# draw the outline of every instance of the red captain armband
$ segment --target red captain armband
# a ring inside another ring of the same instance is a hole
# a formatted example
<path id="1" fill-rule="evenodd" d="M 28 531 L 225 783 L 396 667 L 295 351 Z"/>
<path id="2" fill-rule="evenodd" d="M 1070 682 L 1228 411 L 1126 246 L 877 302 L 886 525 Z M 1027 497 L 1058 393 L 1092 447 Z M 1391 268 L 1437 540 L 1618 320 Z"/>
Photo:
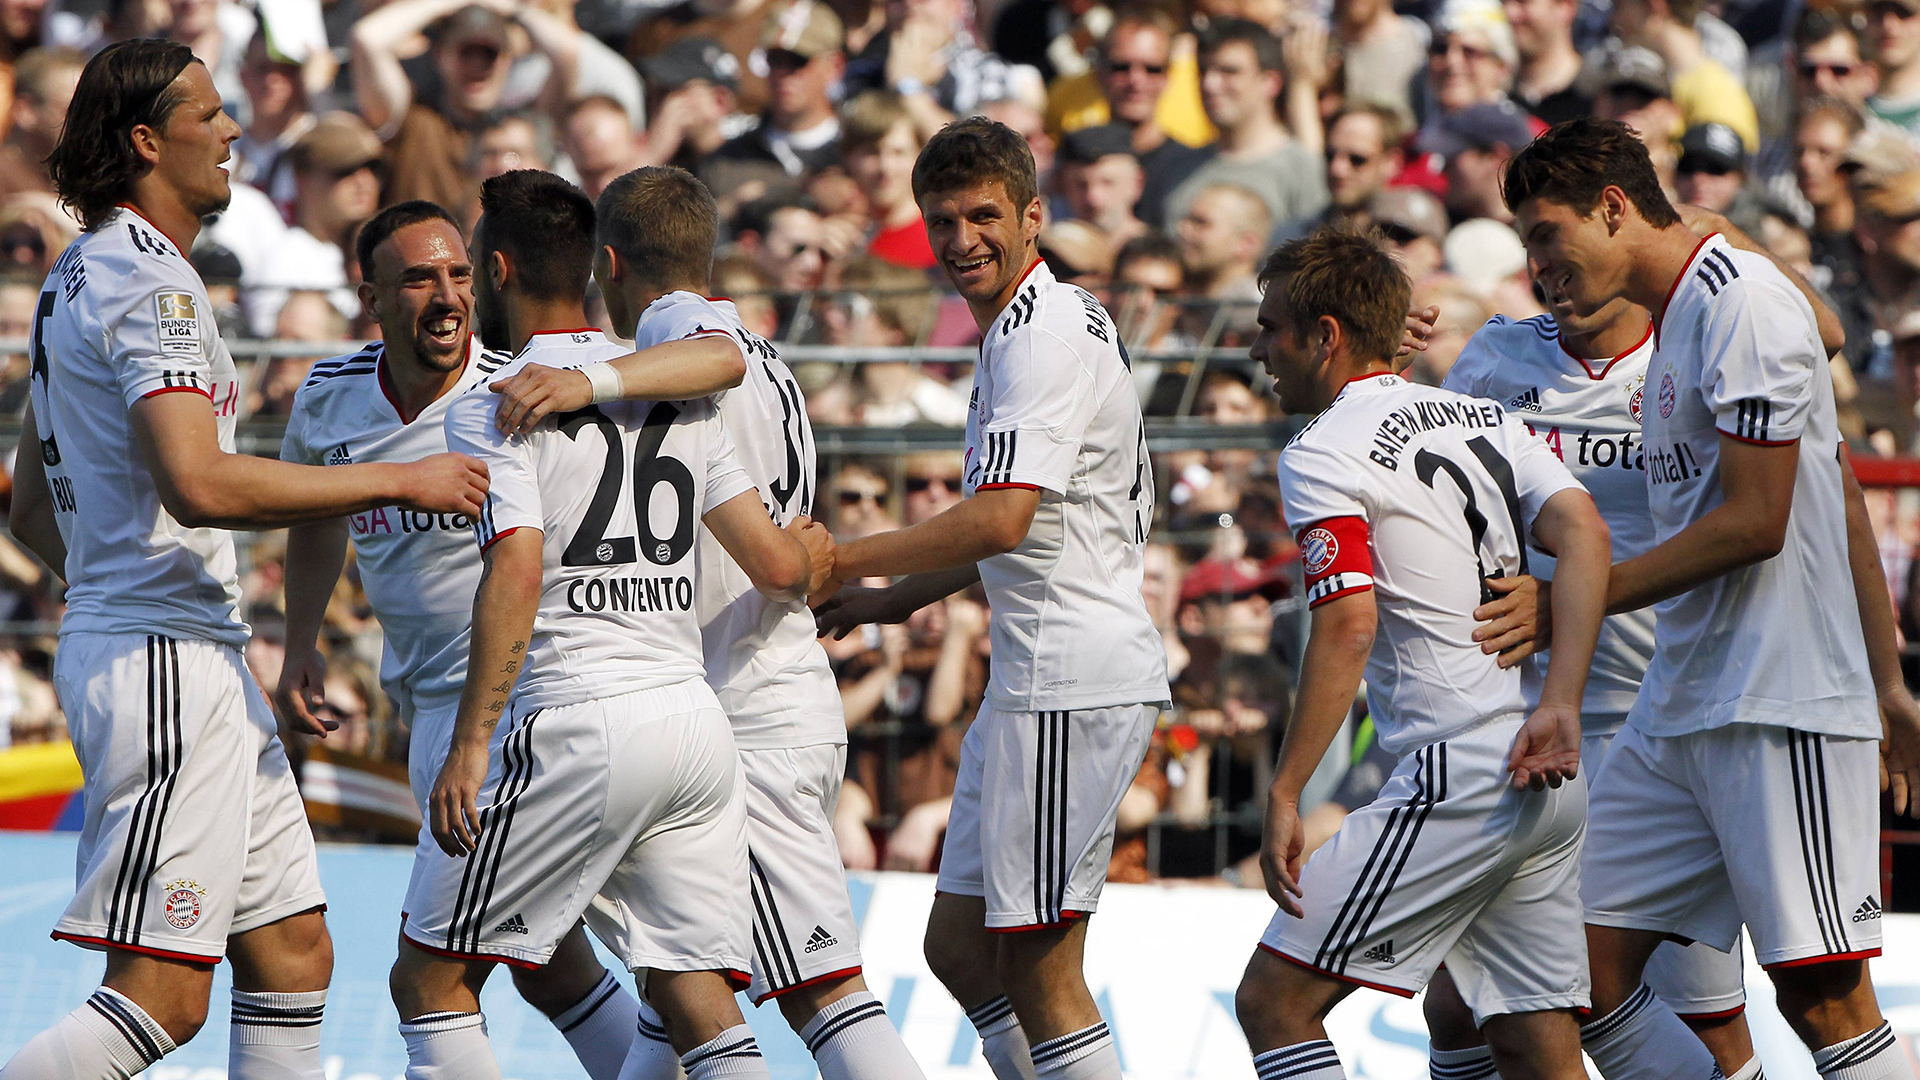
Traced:
<path id="1" fill-rule="evenodd" d="M 1334 599 L 1373 588 L 1373 567 L 1369 543 L 1370 535 L 1366 521 L 1356 515 L 1323 520 L 1297 532 L 1307 588 L 1306 596 L 1309 609 Z"/>

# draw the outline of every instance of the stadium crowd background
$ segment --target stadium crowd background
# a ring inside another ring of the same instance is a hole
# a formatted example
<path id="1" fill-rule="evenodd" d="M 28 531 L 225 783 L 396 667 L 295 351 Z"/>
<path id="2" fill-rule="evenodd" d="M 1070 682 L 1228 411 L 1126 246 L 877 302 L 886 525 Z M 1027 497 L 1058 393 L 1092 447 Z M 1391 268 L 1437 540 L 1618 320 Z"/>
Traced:
<path id="1" fill-rule="evenodd" d="M 1303 630 L 1297 552 L 1279 515 L 1273 458 L 1291 430 L 1246 357 L 1260 260 L 1274 242 L 1337 221 L 1379 228 L 1441 319 L 1409 377 L 1437 383 L 1485 317 L 1540 314 L 1497 184 L 1505 159 L 1549 123 L 1592 112 L 1642 131 L 1670 195 L 1721 211 L 1824 289 L 1849 334 L 1832 374 L 1856 457 L 1913 451 L 1920 373 L 1920 0 L 1307 0 L 1180 0 L 1109 7 L 1092 0 L 28 0 L 0 0 L 0 435 L 11 444 L 27 389 L 27 337 L 41 279 L 78 228 L 53 199 L 44 166 L 86 57 L 112 40 L 160 34 L 187 43 L 206 64 L 246 136 L 233 147 L 234 202 L 193 251 L 244 377 L 242 449 L 274 453 L 293 392 L 314 359 L 353 348 L 371 331 L 355 295 L 354 230 L 387 201 L 425 196 L 472 220 L 481 179 L 513 168 L 552 168 L 593 194 L 640 164 L 684 164 L 714 188 L 727 228 L 714 279 L 753 330 L 777 342 L 803 383 L 822 452 L 816 512 L 843 539 L 924 519 L 957 500 L 974 339 L 965 307 L 944 294 L 909 188 L 920 143 L 950 117 L 983 112 L 1027 135 L 1043 179 L 1048 216 L 1040 247 L 1057 274 L 1106 298 L 1127 340 L 1154 447 L 1159 514 L 1147 559 L 1146 599 L 1164 635 L 1177 698 L 1122 809 L 1113 879 L 1210 878 L 1257 887 L 1258 807 L 1286 717 Z M 854 741 L 838 830 L 849 867 L 927 870 L 936 861 L 962 735 L 987 681 L 986 611 L 977 592 L 829 644 Z M 377 683 L 380 633 L 349 570 L 328 613 L 329 705 L 345 725 L 317 757 L 404 791 L 406 739 Z M 65 729 L 49 680 L 59 590 L 32 558 L 0 535 L 0 746 L 60 742 Z M 1389 768 L 1359 709 L 1309 791 L 1315 842 L 1374 793 Z M 283 533 L 242 538 L 249 661 L 270 691 L 282 656 Z M 1920 634 L 1920 492 L 1868 492 L 1904 632 Z M 345 812 L 308 786 L 323 837 L 403 839 L 392 816 Z"/>

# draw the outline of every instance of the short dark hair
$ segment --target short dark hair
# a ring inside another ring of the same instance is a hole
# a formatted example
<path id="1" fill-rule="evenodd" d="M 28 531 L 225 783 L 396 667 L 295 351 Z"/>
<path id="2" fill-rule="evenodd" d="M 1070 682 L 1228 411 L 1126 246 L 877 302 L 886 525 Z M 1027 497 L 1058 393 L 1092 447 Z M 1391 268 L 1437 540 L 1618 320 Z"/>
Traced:
<path id="1" fill-rule="evenodd" d="M 734 237 L 746 232 L 752 232 L 763 237 L 771 230 L 775 215 L 784 210 L 798 209 L 817 214 L 816 204 L 805 194 L 792 190 L 781 190 L 749 201 L 739 207 L 729 223 Z"/>
<path id="2" fill-rule="evenodd" d="M 1860 47 L 1860 36 L 1849 19 L 1844 15 L 1809 6 L 1803 10 L 1797 18 L 1792 31 L 1792 43 L 1795 50 L 1800 52 L 1838 35 L 1845 34 L 1853 39 L 1857 52 L 1865 52 Z"/>
<path id="3" fill-rule="evenodd" d="M 188 46 L 165 39 L 141 38 L 108 45 L 84 66 L 58 143 L 46 163 L 59 200 L 78 217 L 86 230 L 98 228 L 149 167 L 135 150 L 129 138 L 134 128 L 143 125 L 159 131 L 186 94 L 174 82 L 190 63 L 198 62 Z"/>
<path id="4" fill-rule="evenodd" d="M 929 194 L 957 189 L 992 180 L 1000 181 L 1018 213 L 1023 213 L 1038 196 L 1038 184 L 1032 152 L 1025 138 L 1004 124 L 977 115 L 948 123 L 924 145 L 913 168 L 912 185 L 916 202 L 923 201 Z"/>
<path id="5" fill-rule="evenodd" d="M 1217 51 L 1228 44 L 1241 43 L 1251 47 L 1262 72 L 1284 71 L 1283 49 L 1280 41 L 1271 31 L 1251 20 L 1236 18 L 1227 18 L 1213 22 L 1199 39 L 1198 54 L 1203 57 Z"/>
<path id="6" fill-rule="evenodd" d="M 1521 150 L 1509 161 L 1504 174 L 1503 193 L 1507 208 L 1516 211 L 1526 200 L 1538 198 L 1563 204 L 1584 215 L 1592 212 L 1607 187 L 1618 187 L 1648 223 L 1660 229 L 1680 224 L 1680 218 L 1662 190 L 1647 149 L 1632 129 L 1619 121 L 1582 117 L 1555 125 Z"/>
<path id="7" fill-rule="evenodd" d="M 1391 360 L 1403 338 L 1406 315 L 1411 308 L 1412 286 L 1402 266 L 1375 237 L 1348 228 L 1334 227 L 1283 244 L 1267 258 L 1257 279 L 1264 293 L 1280 287 L 1288 319 L 1297 333 L 1305 333 L 1324 316 L 1334 318 L 1351 339 L 1354 354 L 1365 360 Z"/>
<path id="8" fill-rule="evenodd" d="M 374 275 L 374 253 L 378 247 L 398 231 L 412 225 L 435 220 L 446 222 L 458 234 L 464 234 L 460 224 L 449 211 L 435 203 L 420 199 L 400 202 L 383 208 L 360 228 L 354 245 L 362 281 L 372 282 Z"/>
<path id="9" fill-rule="evenodd" d="M 1116 281 L 1127 266 L 1136 261 L 1152 261 L 1169 262 L 1177 266 L 1183 265 L 1178 242 L 1165 233 L 1158 231 L 1149 231 L 1126 241 L 1114 255 L 1113 276 Z"/>
<path id="10" fill-rule="evenodd" d="M 593 264 L 596 221 L 594 204 L 581 189 L 556 174 L 540 170 L 519 168 L 488 179 L 482 184 L 480 196 L 482 219 L 472 242 L 476 264 L 495 250 L 511 258 L 524 293 L 540 300 L 576 300 L 585 297 Z"/>
<path id="11" fill-rule="evenodd" d="M 704 286 L 711 280 L 718 230 L 718 209 L 710 190 L 687 170 L 672 166 L 648 166 L 625 173 L 610 183 L 598 198 L 597 244 L 611 247 L 641 281 L 657 285 L 698 284 Z"/>

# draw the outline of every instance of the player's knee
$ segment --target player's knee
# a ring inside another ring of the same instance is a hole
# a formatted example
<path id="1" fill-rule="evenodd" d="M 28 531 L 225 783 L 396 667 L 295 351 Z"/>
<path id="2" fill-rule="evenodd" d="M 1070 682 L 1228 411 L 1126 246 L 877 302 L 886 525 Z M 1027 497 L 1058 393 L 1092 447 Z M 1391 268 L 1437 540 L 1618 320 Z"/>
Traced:
<path id="1" fill-rule="evenodd" d="M 143 1008 L 153 1020 L 161 1026 L 176 1045 L 185 1045 L 204 1027 L 209 1015 L 208 995 L 188 993 L 170 996 L 162 1003 L 141 1003 Z"/>
<path id="2" fill-rule="evenodd" d="M 536 968 L 511 967 L 511 977 L 516 990 L 524 1000 L 545 1015 L 551 1017 L 567 1010 L 577 1004 L 599 984 L 605 973 L 605 968 L 589 955 L 590 964 L 555 962 Z"/>
<path id="3" fill-rule="evenodd" d="M 1254 1046 L 1282 1045 L 1275 1036 L 1280 1026 L 1278 1019 L 1279 989 L 1260 976 L 1251 965 L 1236 989 L 1234 1002 L 1236 1018 L 1247 1038 Z"/>
<path id="4" fill-rule="evenodd" d="M 950 990 L 978 980 L 990 971 L 990 966 L 993 962 L 991 953 L 984 955 L 941 926 L 939 922 L 930 920 L 923 941 L 923 953 L 930 971 Z"/>
<path id="5" fill-rule="evenodd" d="M 1795 967 L 1778 967 L 1768 970 L 1776 992 L 1776 1003 L 1783 1016 L 1808 1045 L 1824 1045 L 1833 1032 L 1878 1023 L 1879 1015 L 1864 960 L 1843 960 Z"/>
<path id="6" fill-rule="evenodd" d="M 1431 1041 L 1437 1049 L 1461 1049 L 1479 1045 L 1482 1037 L 1471 1010 L 1450 983 L 1437 978 L 1424 996 L 1422 1006 Z"/>

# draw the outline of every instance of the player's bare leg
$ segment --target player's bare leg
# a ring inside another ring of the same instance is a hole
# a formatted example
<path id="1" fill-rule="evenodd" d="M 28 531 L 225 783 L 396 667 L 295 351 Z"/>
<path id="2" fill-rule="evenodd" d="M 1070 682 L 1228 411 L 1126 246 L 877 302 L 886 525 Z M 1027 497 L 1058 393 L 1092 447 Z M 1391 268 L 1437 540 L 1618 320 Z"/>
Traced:
<path id="1" fill-rule="evenodd" d="M 930 969 L 965 1010 L 981 1039 L 982 1052 L 998 1080 L 1033 1080 L 1035 1075 L 1027 1036 L 996 972 L 994 936 L 986 931 L 984 898 L 937 892 L 929 915 L 923 950 Z"/>
<path id="2" fill-rule="evenodd" d="M 1087 922 L 1083 917 L 1063 925 L 991 935 L 997 939 L 996 970 L 998 977 L 1028 1037 L 1035 1074 L 1041 1080 L 1120 1080 L 1119 1059 L 1110 1034 L 1084 979 L 1084 957 Z"/>
<path id="3" fill-rule="evenodd" d="M 1706 1046 L 1729 1080 L 1752 1080 L 1759 1076 L 1759 1063 L 1743 1009 L 1732 1014 L 1702 1017 L 1680 1014 L 1682 1020 Z"/>
<path id="4" fill-rule="evenodd" d="M 1849 1080 L 1913 1080 L 1915 1074 L 1878 1007 L 1865 959 L 1844 959 L 1793 967 L 1775 966 L 1769 970 L 1780 1011 L 1802 1041 L 1813 1053 L 1816 1065 L 1824 1077 L 1843 1076 Z"/>
<path id="5" fill-rule="evenodd" d="M 499 1080 L 499 1069 L 486 1036 L 477 996 L 494 964 L 490 961 L 455 959 L 427 953 L 402 935 L 398 958 L 389 977 L 390 992 L 401 1019 L 400 1030 L 409 1053 L 407 1080 Z"/>
<path id="6" fill-rule="evenodd" d="M 592 1080 L 618 1080 L 636 1030 L 640 1004 L 600 962 L 586 936 L 584 924 L 577 922 L 561 941 L 547 964 L 538 968 L 511 967 L 513 984 L 522 997 L 555 1024 Z"/>
<path id="7" fill-rule="evenodd" d="M 230 940 L 228 957 L 233 966 L 229 1074 L 236 1080 L 317 1080 L 324 1075 L 320 1054 L 320 1028 L 334 960 L 333 945 L 323 914 L 314 909 L 236 935 Z"/>
<path id="8" fill-rule="evenodd" d="M 197 1034 L 206 1018 L 214 967 L 108 949 L 106 975 L 100 988 L 81 1006 L 25 1044 L 0 1071 L 2 1080 L 121 1080 L 142 1070 Z"/>
<path id="9" fill-rule="evenodd" d="M 1351 984 L 1343 983 L 1286 960 L 1265 949 L 1255 950 L 1235 994 L 1236 1015 L 1252 1052 L 1258 1080 L 1344 1080 L 1345 1073 L 1324 1027 L 1324 1019 L 1333 1007 L 1356 988 Z"/>
<path id="10" fill-rule="evenodd" d="M 774 998 L 791 1028 L 799 1035 L 820 1068 L 822 1080 L 912 1080 L 925 1076 L 885 1013 L 884 1007 L 874 998 L 860 974 L 796 987 Z"/>
<path id="11" fill-rule="evenodd" d="M 1429 1073 L 1432 1080 L 1486 1080 L 1496 1072 L 1493 1055 L 1475 1021 L 1472 1012 L 1461 997 L 1448 970 L 1444 966 L 1436 972 L 1422 1000 L 1422 1009 L 1429 1033 L 1430 1053 Z"/>
<path id="12" fill-rule="evenodd" d="M 1580 1049 L 1579 1027 L 1572 1013 L 1566 1009 L 1496 1015 L 1488 1018 L 1481 1030 L 1491 1048 L 1501 1080 L 1580 1080 L 1586 1075 Z"/>
<path id="13" fill-rule="evenodd" d="M 721 1077 L 766 1078 L 770 1076 L 753 1036 L 740 1011 L 731 984 L 717 971 L 676 971 L 652 970 L 645 974 L 645 995 L 663 1018 L 672 1048 L 678 1053 L 689 1080 L 716 1080 Z"/>
<path id="14" fill-rule="evenodd" d="M 1580 1027 L 1582 1046 L 1608 1080 L 1711 1080 L 1720 1070 L 1712 1055 L 1677 1016 L 1644 985 L 1642 979 L 1648 959 L 1665 938 L 1659 932 L 1587 924 L 1592 1007 L 1591 1017 Z"/>

